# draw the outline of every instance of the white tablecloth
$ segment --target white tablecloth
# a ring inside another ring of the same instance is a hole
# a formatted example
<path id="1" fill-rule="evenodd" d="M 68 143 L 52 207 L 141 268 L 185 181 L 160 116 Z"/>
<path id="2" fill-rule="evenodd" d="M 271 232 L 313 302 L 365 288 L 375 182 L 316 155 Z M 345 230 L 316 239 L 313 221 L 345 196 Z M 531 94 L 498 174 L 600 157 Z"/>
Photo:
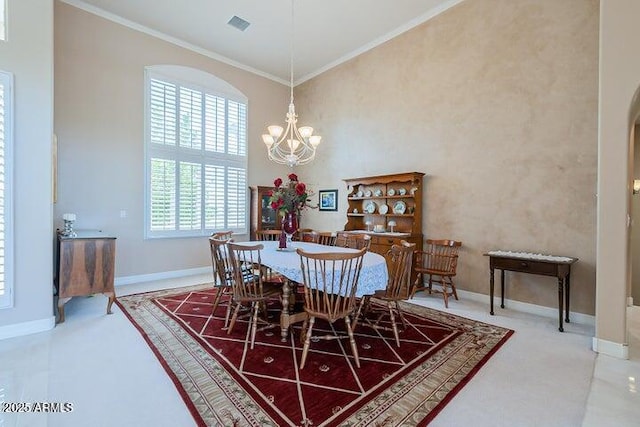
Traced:
<path id="1" fill-rule="evenodd" d="M 265 247 L 261 252 L 261 260 L 262 264 L 283 275 L 294 282 L 301 283 L 303 281 L 300 261 L 300 257 L 295 251 L 287 252 L 277 250 L 278 246 L 278 241 L 252 241 L 248 242 L 236 242 L 234 243 L 250 245 L 261 244 Z M 356 292 L 357 297 L 373 294 L 376 290 L 385 289 L 388 281 L 388 273 L 385 258 L 378 254 L 371 252 L 367 252 L 364 257 Z M 305 251 L 314 253 L 343 252 L 357 252 L 353 249 L 323 245 L 306 242 L 293 242 L 294 247 L 303 249 Z"/>

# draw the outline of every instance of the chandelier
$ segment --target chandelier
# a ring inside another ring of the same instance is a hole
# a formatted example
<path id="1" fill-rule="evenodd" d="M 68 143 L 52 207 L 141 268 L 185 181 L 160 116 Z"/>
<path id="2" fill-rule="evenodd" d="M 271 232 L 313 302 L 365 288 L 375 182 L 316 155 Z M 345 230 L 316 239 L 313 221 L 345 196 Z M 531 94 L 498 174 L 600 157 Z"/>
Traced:
<path id="1" fill-rule="evenodd" d="M 313 135 L 313 128 L 309 126 L 297 127 L 297 115 L 295 111 L 293 92 L 293 66 L 294 0 L 291 0 L 291 35 L 290 58 L 290 102 L 286 118 L 286 129 L 277 125 L 268 126 L 268 134 L 263 134 L 262 138 L 267 147 L 268 155 L 269 159 L 280 164 L 285 164 L 291 167 L 308 163 L 315 158 L 316 149 L 320 142 L 322 137 L 318 135 Z"/>

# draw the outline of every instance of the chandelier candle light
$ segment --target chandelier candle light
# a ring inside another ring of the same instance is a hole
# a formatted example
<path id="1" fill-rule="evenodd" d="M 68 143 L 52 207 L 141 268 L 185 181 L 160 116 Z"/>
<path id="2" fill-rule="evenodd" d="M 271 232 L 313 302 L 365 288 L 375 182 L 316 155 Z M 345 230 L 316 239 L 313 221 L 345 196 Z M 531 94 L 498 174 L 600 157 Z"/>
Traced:
<path id="1" fill-rule="evenodd" d="M 262 138 L 267 147 L 269 159 L 280 164 L 285 164 L 291 167 L 308 163 L 314 159 L 317 147 L 320 143 L 322 137 L 318 135 L 313 135 L 313 128 L 309 126 L 297 127 L 297 116 L 295 109 L 293 91 L 293 66 L 294 0 L 291 0 L 291 39 L 290 62 L 290 102 L 288 111 L 286 115 L 286 129 L 277 125 L 268 126 L 268 134 L 263 134 Z"/>

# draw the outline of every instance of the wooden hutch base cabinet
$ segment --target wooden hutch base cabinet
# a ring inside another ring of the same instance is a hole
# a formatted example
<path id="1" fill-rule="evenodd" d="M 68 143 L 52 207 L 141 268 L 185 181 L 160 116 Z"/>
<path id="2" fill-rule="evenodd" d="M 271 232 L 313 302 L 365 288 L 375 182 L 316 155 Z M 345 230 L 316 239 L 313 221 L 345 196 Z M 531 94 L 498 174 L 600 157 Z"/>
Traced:
<path id="1" fill-rule="evenodd" d="M 348 197 L 347 220 L 344 229 L 351 232 L 365 233 L 371 236 L 371 251 L 385 256 L 393 244 L 400 244 L 401 239 L 416 244 L 416 250 L 422 250 L 423 235 L 422 230 L 422 190 L 424 173 L 418 172 L 396 174 L 346 179 Z M 393 221 L 395 224 L 391 232 Z"/>
<path id="2" fill-rule="evenodd" d="M 78 230 L 75 236 L 63 236 L 59 231 L 57 235 L 58 247 L 56 269 L 56 286 L 58 293 L 58 301 L 59 323 L 65 322 L 64 305 L 73 297 L 104 293 L 109 299 L 107 305 L 107 314 L 111 314 L 111 307 L 116 298 L 114 286 L 115 237 L 106 235 L 98 231 L 82 231 Z"/>

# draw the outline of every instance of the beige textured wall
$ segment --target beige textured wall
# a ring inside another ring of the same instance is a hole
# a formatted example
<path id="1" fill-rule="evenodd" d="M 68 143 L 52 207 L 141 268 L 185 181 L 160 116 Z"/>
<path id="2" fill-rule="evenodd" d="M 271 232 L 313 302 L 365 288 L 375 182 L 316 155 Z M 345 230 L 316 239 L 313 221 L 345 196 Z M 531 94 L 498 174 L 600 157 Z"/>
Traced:
<path id="1" fill-rule="evenodd" d="M 55 206 L 55 224 L 60 227 L 62 213 L 73 212 L 78 215 L 77 228 L 100 228 L 117 236 L 116 277 L 138 275 L 210 266 L 207 238 L 165 239 L 143 240 L 144 151 L 144 66 L 158 64 L 173 64 L 198 68 L 225 80 L 245 94 L 249 100 L 249 185 L 269 184 L 279 169 L 268 161 L 260 135 L 266 124 L 283 121 L 289 94 L 285 86 L 114 23 L 60 2 L 55 2 L 55 129 L 59 143 L 58 202 Z M 127 210 L 127 218 L 120 219 L 120 210 Z"/>
<path id="2" fill-rule="evenodd" d="M 308 212 L 305 226 L 336 230 L 344 225 L 346 196 L 343 178 L 409 171 L 425 171 L 423 231 L 428 238 L 454 238 L 464 243 L 459 266 L 458 288 L 488 294 L 488 261 L 482 254 L 491 249 L 519 250 L 579 257 L 572 276 L 572 311 L 594 314 L 596 243 L 596 203 L 598 59 L 598 0 L 475 0 L 462 3 L 418 27 L 298 87 L 296 93 L 302 120 L 315 126 L 324 138 L 317 161 L 300 170 L 301 176 L 314 185 L 340 189 L 339 213 Z M 507 298 L 557 308 L 557 280 L 538 276 L 508 274 Z"/>
<path id="3" fill-rule="evenodd" d="M 0 69 L 14 74 L 14 194 L 14 247 L 7 249 L 14 253 L 14 308 L 0 310 L 0 339 L 4 335 L 3 326 L 25 323 L 24 327 L 18 326 L 16 330 L 6 329 L 7 334 L 31 332 L 52 328 L 54 324 L 53 312 L 52 279 L 53 249 L 51 173 L 53 114 L 53 6 L 51 0 L 9 0 L 7 4 L 8 22 L 8 40 L 0 43 Z"/>
<path id="4" fill-rule="evenodd" d="M 628 294 L 628 273 L 630 266 L 627 217 L 630 213 L 631 183 L 629 167 L 631 129 L 640 109 L 640 58 L 629 44 L 631 40 L 638 40 L 640 29 L 637 22 L 640 15 L 640 3 L 636 0 L 601 0 L 600 24 L 599 117 L 600 125 L 599 129 L 598 232 L 596 318 L 596 338 L 621 345 L 626 343 L 626 298 Z"/>

